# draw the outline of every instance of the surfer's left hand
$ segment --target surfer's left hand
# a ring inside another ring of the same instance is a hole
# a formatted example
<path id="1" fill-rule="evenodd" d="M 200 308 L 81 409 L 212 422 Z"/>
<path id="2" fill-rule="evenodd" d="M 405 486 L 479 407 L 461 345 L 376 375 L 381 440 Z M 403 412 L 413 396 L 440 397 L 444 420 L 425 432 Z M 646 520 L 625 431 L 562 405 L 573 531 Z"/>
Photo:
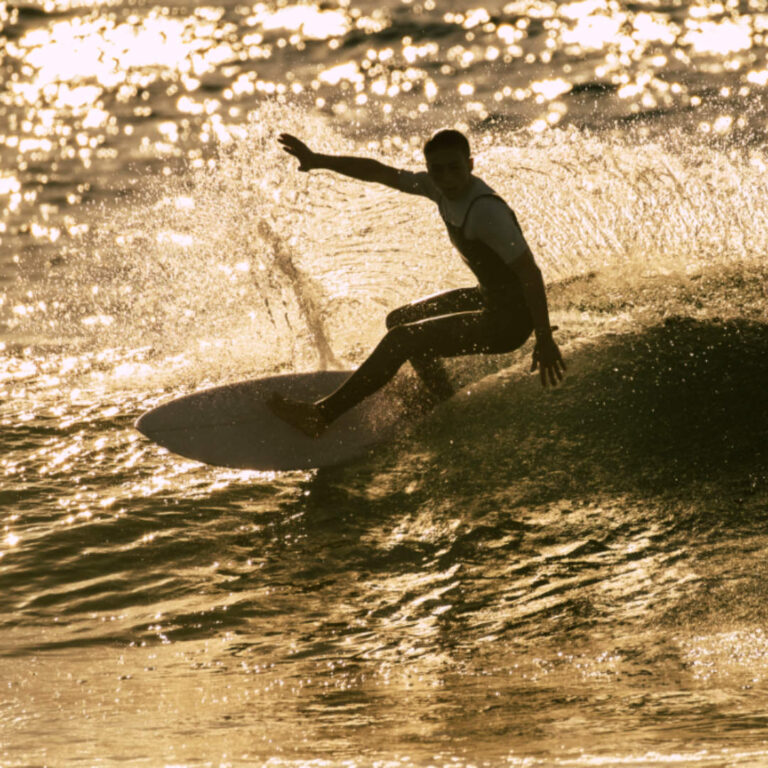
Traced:
<path id="1" fill-rule="evenodd" d="M 553 387 L 563 380 L 566 367 L 558 346 L 551 335 L 541 338 L 537 338 L 533 353 L 531 371 L 539 370 L 542 385 L 545 389 L 548 385 Z"/>

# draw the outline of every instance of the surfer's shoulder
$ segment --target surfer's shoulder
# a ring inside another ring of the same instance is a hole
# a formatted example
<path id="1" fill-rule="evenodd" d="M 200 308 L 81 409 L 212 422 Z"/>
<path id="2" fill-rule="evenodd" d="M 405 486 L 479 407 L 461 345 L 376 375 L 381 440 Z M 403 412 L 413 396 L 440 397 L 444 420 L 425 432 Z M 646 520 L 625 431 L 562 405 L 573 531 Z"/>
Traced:
<path id="1" fill-rule="evenodd" d="M 468 236 L 483 239 L 484 233 L 495 231 L 517 236 L 522 234 L 515 214 L 503 198 L 491 191 L 476 196 L 468 212 L 465 227 Z"/>
<path id="2" fill-rule="evenodd" d="M 423 171 L 416 172 L 403 169 L 398 169 L 396 179 L 396 187 L 399 191 L 426 197 L 436 202 L 439 198 L 439 191 L 427 172 Z"/>
<path id="3" fill-rule="evenodd" d="M 472 177 L 472 181 L 470 190 L 470 194 L 473 199 L 481 197 L 492 196 L 498 197 L 500 200 L 501 197 L 490 185 L 481 178 L 473 174 Z"/>

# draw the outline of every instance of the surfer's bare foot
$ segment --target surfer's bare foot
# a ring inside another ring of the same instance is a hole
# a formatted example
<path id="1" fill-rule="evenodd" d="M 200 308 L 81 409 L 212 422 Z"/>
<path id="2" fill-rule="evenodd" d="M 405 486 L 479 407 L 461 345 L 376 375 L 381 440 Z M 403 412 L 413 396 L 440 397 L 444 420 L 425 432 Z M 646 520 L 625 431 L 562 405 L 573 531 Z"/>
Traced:
<path id="1" fill-rule="evenodd" d="M 313 403 L 295 400 L 285 397 L 277 393 L 273 393 L 266 403 L 272 412 L 284 421 L 310 437 L 317 438 L 324 432 L 328 425 L 320 413 L 317 406 Z"/>

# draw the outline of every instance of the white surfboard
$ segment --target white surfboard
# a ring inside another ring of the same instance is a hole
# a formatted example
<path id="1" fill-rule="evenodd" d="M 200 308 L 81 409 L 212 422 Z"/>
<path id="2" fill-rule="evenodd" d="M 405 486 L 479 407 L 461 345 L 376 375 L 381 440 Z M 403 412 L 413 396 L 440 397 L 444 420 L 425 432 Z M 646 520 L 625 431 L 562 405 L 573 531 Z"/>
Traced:
<path id="1" fill-rule="evenodd" d="M 312 373 L 282 375 L 213 388 L 178 398 L 144 413 L 135 423 L 136 428 L 153 441 L 177 454 L 209 464 L 236 468 L 262 470 L 295 470 L 324 467 L 344 463 L 364 455 L 374 446 L 389 438 L 405 417 L 405 407 L 399 399 L 388 395 L 386 388 L 367 399 L 334 422 L 318 439 L 308 437 L 276 416 L 266 405 L 267 398 L 275 392 L 298 399 L 314 400 L 333 391 L 350 375 L 351 371 L 323 371 Z"/>

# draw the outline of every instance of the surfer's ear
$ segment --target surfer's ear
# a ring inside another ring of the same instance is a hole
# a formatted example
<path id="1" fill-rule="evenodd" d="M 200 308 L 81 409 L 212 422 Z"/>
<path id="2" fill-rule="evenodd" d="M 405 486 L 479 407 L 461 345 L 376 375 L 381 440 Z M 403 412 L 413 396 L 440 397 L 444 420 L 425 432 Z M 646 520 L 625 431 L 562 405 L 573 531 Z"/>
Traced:
<path id="1" fill-rule="evenodd" d="M 471 155 L 468 159 L 469 167 L 469 168 L 471 172 L 474 168 L 474 159 Z"/>

